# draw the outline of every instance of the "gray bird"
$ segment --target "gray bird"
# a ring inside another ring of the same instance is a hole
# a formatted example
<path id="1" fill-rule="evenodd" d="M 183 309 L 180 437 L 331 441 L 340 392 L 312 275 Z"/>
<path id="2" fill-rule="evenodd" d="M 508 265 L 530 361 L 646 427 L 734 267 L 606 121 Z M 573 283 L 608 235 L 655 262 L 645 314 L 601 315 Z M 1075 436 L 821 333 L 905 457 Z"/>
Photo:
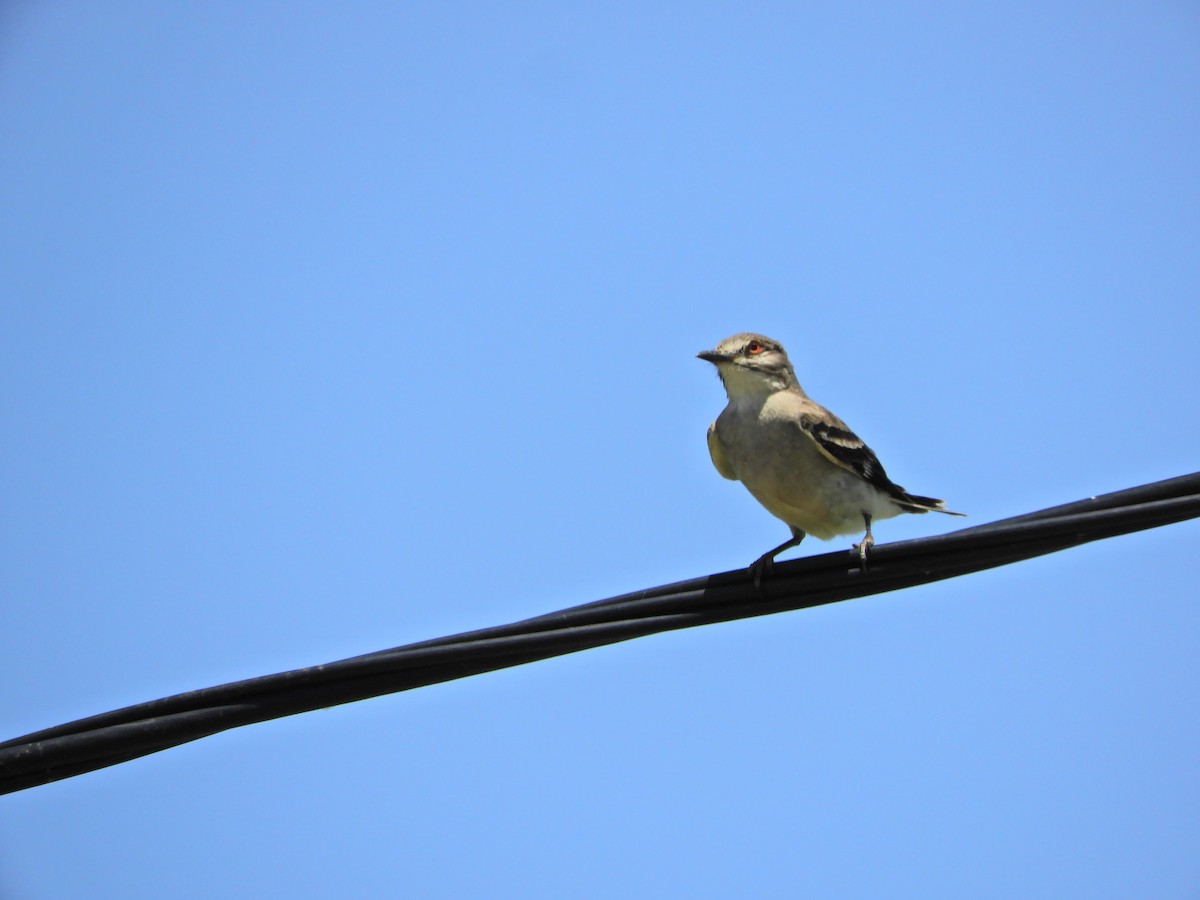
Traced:
<path id="1" fill-rule="evenodd" d="M 758 502 L 791 528 L 792 538 L 760 557 L 750 567 L 757 585 L 780 552 L 799 544 L 808 533 L 824 541 L 865 528 L 865 536 L 856 547 L 863 568 L 873 540 L 871 522 L 905 513 L 939 512 L 958 516 L 945 508 L 942 500 L 911 494 L 890 480 L 875 454 L 841 419 L 809 398 L 801 387 L 782 345 L 760 334 L 741 333 L 722 341 L 714 350 L 699 352 L 698 357 L 714 364 L 727 392 L 728 404 L 708 430 L 708 445 L 714 466 L 724 478 L 741 481 Z"/>

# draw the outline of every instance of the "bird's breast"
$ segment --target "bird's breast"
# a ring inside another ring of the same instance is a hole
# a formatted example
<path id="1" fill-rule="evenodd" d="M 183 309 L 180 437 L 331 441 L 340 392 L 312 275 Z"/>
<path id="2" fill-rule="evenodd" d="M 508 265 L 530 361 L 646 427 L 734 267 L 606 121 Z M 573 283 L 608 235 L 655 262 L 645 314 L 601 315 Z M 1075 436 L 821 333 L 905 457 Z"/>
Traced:
<path id="1" fill-rule="evenodd" d="M 864 511 L 881 518 L 898 513 L 888 508 L 878 509 L 878 492 L 852 472 L 829 460 L 803 431 L 795 419 L 765 403 L 756 405 L 731 403 L 717 420 L 717 431 L 731 468 L 754 497 L 777 518 L 818 538 L 825 539 L 861 531 Z"/>

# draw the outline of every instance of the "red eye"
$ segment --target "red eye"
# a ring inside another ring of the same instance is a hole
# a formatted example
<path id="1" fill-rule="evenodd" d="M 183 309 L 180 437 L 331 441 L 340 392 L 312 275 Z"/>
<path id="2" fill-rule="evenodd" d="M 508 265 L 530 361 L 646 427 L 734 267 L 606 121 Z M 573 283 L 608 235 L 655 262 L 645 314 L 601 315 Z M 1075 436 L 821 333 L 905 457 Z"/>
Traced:
<path id="1" fill-rule="evenodd" d="M 748 344 L 746 349 L 749 354 L 756 355 L 761 353 L 764 349 L 763 345 L 759 342 L 753 341 Z"/>

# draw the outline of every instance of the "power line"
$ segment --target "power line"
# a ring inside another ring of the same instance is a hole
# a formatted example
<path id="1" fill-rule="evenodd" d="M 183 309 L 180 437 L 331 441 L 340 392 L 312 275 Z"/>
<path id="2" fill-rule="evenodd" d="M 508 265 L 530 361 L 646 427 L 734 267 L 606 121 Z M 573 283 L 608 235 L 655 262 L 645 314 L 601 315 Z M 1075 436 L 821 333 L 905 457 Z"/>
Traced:
<path id="1" fill-rule="evenodd" d="M 874 546 L 867 571 L 859 570 L 857 554 L 841 551 L 780 563 L 757 590 L 746 569 L 722 573 L 618 596 L 509 624 L 431 640 L 315 666 L 184 693 L 85 718 L 0 743 L 0 793 L 8 793 L 110 766 L 236 727 L 451 680 L 666 631 L 799 609 L 900 589 L 996 567 L 1110 537 L 1200 517 L 1200 472 L 936 536 Z"/>

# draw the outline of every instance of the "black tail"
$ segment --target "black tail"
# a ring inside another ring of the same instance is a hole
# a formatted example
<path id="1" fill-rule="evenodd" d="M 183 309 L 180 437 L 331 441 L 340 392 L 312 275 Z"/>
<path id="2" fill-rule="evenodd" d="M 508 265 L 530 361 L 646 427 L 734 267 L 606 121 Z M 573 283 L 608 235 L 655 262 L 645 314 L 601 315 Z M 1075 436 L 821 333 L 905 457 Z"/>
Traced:
<path id="1" fill-rule="evenodd" d="M 898 504 L 905 508 L 906 512 L 917 513 L 923 513 L 931 511 L 957 516 L 965 516 L 965 514 L 944 509 L 945 501 L 939 499 L 909 494 L 901 489 L 895 499 Z"/>

